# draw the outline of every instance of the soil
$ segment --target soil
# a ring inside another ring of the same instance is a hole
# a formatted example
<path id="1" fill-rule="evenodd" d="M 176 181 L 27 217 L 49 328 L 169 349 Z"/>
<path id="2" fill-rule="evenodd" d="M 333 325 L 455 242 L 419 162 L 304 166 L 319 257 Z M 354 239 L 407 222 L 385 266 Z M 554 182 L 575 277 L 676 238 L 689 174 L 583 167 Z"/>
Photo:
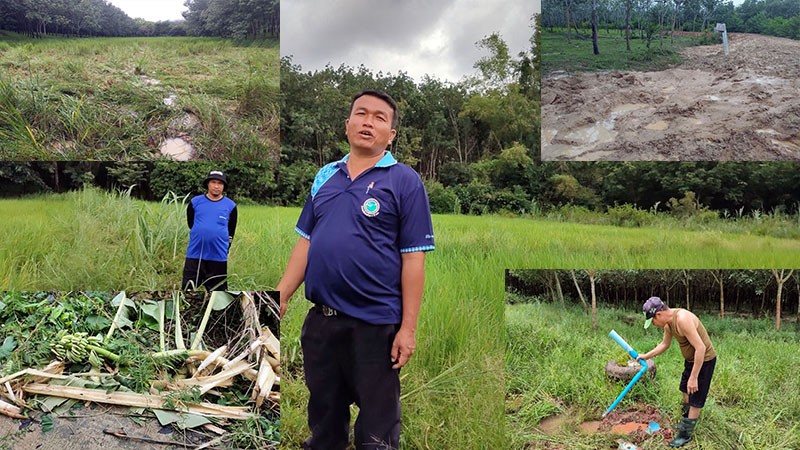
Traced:
<path id="1" fill-rule="evenodd" d="M 636 444 L 640 443 L 655 436 L 661 436 L 665 443 L 673 440 L 673 434 L 670 419 L 662 414 L 655 406 L 649 405 L 641 405 L 629 409 L 618 411 L 613 411 L 600 422 L 597 432 L 609 432 L 628 435 L 626 440 Z M 647 434 L 645 430 L 648 426 L 650 421 L 656 422 L 662 428 L 652 434 Z"/>
<path id="2" fill-rule="evenodd" d="M 542 83 L 542 160 L 800 160 L 800 67 L 800 41 L 761 35 L 729 33 L 729 56 L 724 55 L 722 45 L 690 47 L 682 51 L 683 63 L 677 67 L 659 72 L 619 72 L 568 74 L 562 72 L 548 75 Z"/>
<path id="3" fill-rule="evenodd" d="M 0 449 L 17 450 L 81 450 L 104 449 L 137 450 L 167 450 L 187 448 L 180 444 L 184 442 L 191 444 L 205 442 L 211 438 L 191 431 L 185 434 L 170 427 L 163 427 L 154 419 L 142 419 L 141 426 L 125 415 L 128 409 L 99 405 L 93 405 L 75 412 L 76 418 L 60 417 L 54 418 L 54 428 L 46 433 L 41 432 L 41 413 L 31 414 L 36 420 L 19 420 L 0 415 Z M 166 442 L 174 442 L 174 445 L 154 444 L 131 439 L 124 439 L 104 433 L 104 429 L 122 429 L 130 437 L 143 437 Z"/>
<path id="4" fill-rule="evenodd" d="M 560 414 L 543 419 L 536 427 L 540 433 L 551 436 L 568 433 L 575 429 L 584 434 L 607 433 L 626 435 L 625 440 L 634 444 L 639 444 L 646 440 L 660 437 L 665 443 L 673 440 L 673 433 L 670 419 L 659 411 L 657 407 L 650 405 L 639 405 L 623 410 L 615 410 L 601 420 L 592 420 L 579 423 L 575 421 L 576 416 L 569 414 Z M 650 435 L 645 431 L 651 421 L 656 422 L 662 428 Z"/>

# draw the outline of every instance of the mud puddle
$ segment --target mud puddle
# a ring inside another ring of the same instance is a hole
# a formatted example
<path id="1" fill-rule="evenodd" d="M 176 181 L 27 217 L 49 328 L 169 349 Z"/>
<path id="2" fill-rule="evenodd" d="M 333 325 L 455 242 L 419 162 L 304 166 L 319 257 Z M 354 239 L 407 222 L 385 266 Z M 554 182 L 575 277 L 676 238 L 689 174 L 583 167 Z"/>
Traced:
<path id="1" fill-rule="evenodd" d="M 667 443 L 672 440 L 673 434 L 669 417 L 661 413 L 656 407 L 649 405 L 640 405 L 629 409 L 614 411 L 601 420 L 592 420 L 580 421 L 580 414 L 564 413 L 548 417 L 539 422 L 536 428 L 540 433 L 550 436 L 576 433 L 587 434 L 609 434 L 624 435 L 624 441 L 638 444 L 650 439 L 662 440 Z"/>

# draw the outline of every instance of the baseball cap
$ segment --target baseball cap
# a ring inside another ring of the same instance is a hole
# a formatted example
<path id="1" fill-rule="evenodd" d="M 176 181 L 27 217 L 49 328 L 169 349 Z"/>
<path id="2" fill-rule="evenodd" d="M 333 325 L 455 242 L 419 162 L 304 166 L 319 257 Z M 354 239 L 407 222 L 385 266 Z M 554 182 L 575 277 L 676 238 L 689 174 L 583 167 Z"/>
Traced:
<path id="1" fill-rule="evenodd" d="M 644 328 L 647 329 L 651 325 L 652 321 L 655 316 L 656 312 L 666 310 L 667 307 L 659 297 L 651 297 L 644 303 L 643 308 L 642 307 L 646 320 L 644 324 Z"/>
<path id="2" fill-rule="evenodd" d="M 227 187 L 227 178 L 225 174 L 221 171 L 215 170 L 211 170 L 204 181 L 204 186 L 207 187 L 210 180 L 212 179 L 221 181 Z"/>

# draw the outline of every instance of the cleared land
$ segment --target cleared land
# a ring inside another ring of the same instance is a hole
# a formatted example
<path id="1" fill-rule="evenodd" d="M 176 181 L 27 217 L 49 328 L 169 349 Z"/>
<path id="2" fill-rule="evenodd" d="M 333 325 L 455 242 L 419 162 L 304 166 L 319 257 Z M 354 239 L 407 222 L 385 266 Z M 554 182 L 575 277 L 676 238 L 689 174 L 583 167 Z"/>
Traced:
<path id="1" fill-rule="evenodd" d="M 689 47 L 682 50 L 682 63 L 676 67 L 656 72 L 621 71 L 572 74 L 552 72 L 544 78 L 542 93 L 542 158 L 549 160 L 800 160 L 800 102 L 800 41 L 761 35 L 730 33 L 730 55 L 724 55 L 722 45 Z"/>

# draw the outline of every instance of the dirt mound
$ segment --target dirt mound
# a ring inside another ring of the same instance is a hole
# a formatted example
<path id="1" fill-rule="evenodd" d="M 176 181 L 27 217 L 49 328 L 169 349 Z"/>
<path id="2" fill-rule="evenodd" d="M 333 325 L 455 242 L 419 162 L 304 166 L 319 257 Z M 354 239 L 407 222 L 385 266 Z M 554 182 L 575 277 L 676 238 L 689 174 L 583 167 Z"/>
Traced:
<path id="1" fill-rule="evenodd" d="M 624 434 L 630 435 L 625 439 L 635 444 L 638 444 L 653 436 L 661 436 L 665 442 L 671 441 L 673 437 L 673 430 L 669 427 L 671 426 L 669 418 L 663 415 L 655 406 L 649 405 L 642 405 L 634 408 L 620 411 L 613 411 L 599 423 L 596 432 Z M 650 422 L 656 422 L 661 428 L 649 435 L 646 430 Z"/>
<path id="2" fill-rule="evenodd" d="M 800 62 L 800 41 L 757 35 L 731 33 L 730 38 L 730 54 L 725 57 L 721 45 L 693 47 L 683 50 L 684 62 L 679 67 L 659 72 L 622 72 L 586 73 L 569 76 L 562 73 L 544 79 L 542 93 L 542 158 L 548 160 L 800 160 Z"/>

